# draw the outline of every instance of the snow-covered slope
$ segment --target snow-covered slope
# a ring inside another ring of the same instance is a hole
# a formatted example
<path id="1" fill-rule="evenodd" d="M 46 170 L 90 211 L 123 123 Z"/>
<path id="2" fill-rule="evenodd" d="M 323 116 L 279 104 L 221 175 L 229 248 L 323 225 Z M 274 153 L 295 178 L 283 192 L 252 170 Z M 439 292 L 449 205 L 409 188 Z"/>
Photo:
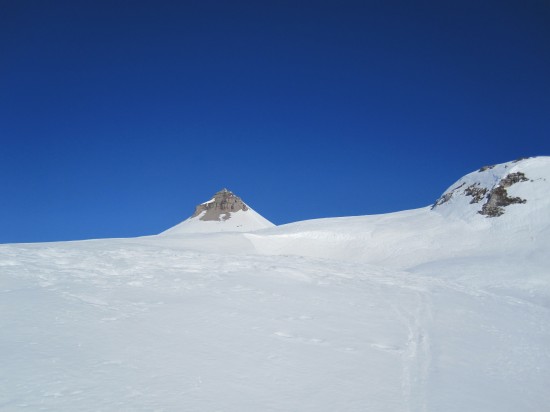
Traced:
<path id="1" fill-rule="evenodd" d="M 248 233 L 230 232 L 196 233 L 174 232 L 150 237 L 39 244 L 0 245 L 0 410 L 101 411 L 494 411 L 546 411 L 550 402 L 550 207 L 550 158 L 532 158 L 467 175 L 445 193 L 463 183 L 491 190 L 511 173 L 522 173 L 529 179 L 506 187 L 508 195 L 527 201 L 504 206 L 504 213 L 492 218 L 478 213 L 488 198 L 470 204 L 471 195 L 458 190 L 437 206 L 384 215 L 310 220 Z"/>
<path id="2" fill-rule="evenodd" d="M 274 226 L 273 224 L 250 208 L 246 212 L 240 211 L 231 213 L 231 218 L 227 220 L 209 221 L 200 221 L 201 215 L 189 218 L 177 225 L 162 233 L 167 234 L 205 233 L 222 232 L 249 232 Z"/>
<path id="3" fill-rule="evenodd" d="M 523 224 L 525 216 L 533 220 L 535 214 L 543 214 L 544 218 L 548 218 L 546 213 L 550 204 L 550 181 L 550 157 L 533 157 L 491 166 L 486 166 L 461 178 L 450 187 L 433 205 L 433 209 L 446 216 L 459 217 L 465 219 L 473 219 L 483 217 L 499 217 L 505 214 L 513 215 L 506 221 L 514 221 L 518 224 Z"/>
<path id="4" fill-rule="evenodd" d="M 550 157 L 537 157 L 494 166 L 482 172 L 470 173 L 451 186 L 432 207 L 380 215 L 321 219 L 293 223 L 246 235 L 259 253 L 274 254 L 293 254 L 379 264 L 394 268 L 405 269 L 430 261 L 452 258 L 458 256 L 502 255 L 524 253 L 531 254 L 541 249 L 546 251 L 550 240 Z M 522 181 L 507 187 L 508 195 L 521 198 L 522 202 L 502 207 L 505 212 L 493 218 L 479 213 L 491 192 L 509 175 L 523 176 Z M 487 188 L 487 194 L 478 202 L 472 203 L 472 196 L 463 193 L 469 187 Z"/>
<path id="5" fill-rule="evenodd" d="M 263 217 L 247 205 L 238 197 L 226 189 L 223 189 L 215 194 L 212 199 L 197 206 L 194 214 L 189 218 L 177 225 L 162 233 L 173 235 L 192 233 L 238 232 L 248 232 L 271 227 L 275 225 Z"/>

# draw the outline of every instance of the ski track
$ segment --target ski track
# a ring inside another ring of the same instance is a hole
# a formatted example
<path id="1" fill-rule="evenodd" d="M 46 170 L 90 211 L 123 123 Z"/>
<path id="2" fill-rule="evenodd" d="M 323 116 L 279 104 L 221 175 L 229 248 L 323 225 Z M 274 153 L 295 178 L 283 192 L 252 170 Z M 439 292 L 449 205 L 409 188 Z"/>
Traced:
<path id="1" fill-rule="evenodd" d="M 411 313 L 395 305 L 393 309 L 406 326 L 408 331 L 406 347 L 402 354 L 403 365 L 402 382 L 402 387 L 403 395 L 408 412 L 421 412 L 427 410 L 427 402 L 426 397 L 427 383 L 430 365 L 430 359 L 429 336 L 427 330 L 424 325 L 429 322 L 431 309 L 427 300 L 426 294 L 416 293 L 417 300 L 416 309 Z"/>

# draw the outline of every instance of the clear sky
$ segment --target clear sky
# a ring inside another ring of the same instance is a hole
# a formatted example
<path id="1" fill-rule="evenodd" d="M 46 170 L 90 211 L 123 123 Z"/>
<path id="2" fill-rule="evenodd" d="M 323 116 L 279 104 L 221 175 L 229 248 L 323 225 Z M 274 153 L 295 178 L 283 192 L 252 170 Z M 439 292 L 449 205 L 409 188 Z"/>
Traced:
<path id="1" fill-rule="evenodd" d="M 546 1 L 295 1 L 50 1 L 0 1 L 0 242 L 28 242 L 156 234 L 190 216 L 195 206 L 226 186 L 265 217 L 277 224 L 312 218 L 383 213 L 429 205 L 459 177 L 484 165 L 526 156 L 550 154 L 550 3 Z"/>

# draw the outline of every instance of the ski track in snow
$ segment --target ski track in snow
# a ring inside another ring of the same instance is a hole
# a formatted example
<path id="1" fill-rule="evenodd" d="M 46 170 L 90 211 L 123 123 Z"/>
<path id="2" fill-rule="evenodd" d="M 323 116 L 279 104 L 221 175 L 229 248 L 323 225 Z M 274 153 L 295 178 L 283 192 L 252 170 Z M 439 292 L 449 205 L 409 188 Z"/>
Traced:
<path id="1" fill-rule="evenodd" d="M 405 403 L 408 407 L 407 411 L 427 411 L 427 406 L 426 395 L 428 375 L 430 364 L 430 358 L 429 337 L 426 329 L 423 324 L 430 321 L 430 315 L 431 309 L 427 301 L 426 294 L 417 292 L 416 296 L 417 302 L 417 306 L 412 313 L 404 311 L 403 308 L 395 306 L 394 309 L 398 316 L 402 319 L 408 330 L 407 343 L 402 355 L 403 359 L 403 364 L 402 387 Z"/>

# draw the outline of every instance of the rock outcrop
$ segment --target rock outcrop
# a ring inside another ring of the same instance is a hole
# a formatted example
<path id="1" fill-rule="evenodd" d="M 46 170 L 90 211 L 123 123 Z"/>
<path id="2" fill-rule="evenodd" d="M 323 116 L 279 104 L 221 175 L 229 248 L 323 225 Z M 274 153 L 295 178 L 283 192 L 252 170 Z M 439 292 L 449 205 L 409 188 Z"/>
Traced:
<path id="1" fill-rule="evenodd" d="M 162 234 L 171 235 L 194 233 L 240 232 L 250 232 L 275 226 L 274 224 L 256 212 L 251 207 L 244 203 L 242 199 L 227 189 L 223 189 L 213 195 L 210 200 L 200 204 L 196 207 L 192 216 L 163 232 Z"/>
<path id="2" fill-rule="evenodd" d="M 519 204 L 526 203 L 526 200 L 519 197 L 510 197 L 508 194 L 506 189 L 515 184 L 520 182 L 529 181 L 522 172 L 510 173 L 504 178 L 500 180 L 499 184 L 490 191 L 487 197 L 487 202 L 482 206 L 482 210 L 477 212 L 488 217 L 496 217 L 501 216 L 504 212 L 504 207 L 513 204 Z"/>
<path id="3" fill-rule="evenodd" d="M 524 166 L 530 164 L 538 162 L 537 158 L 523 158 L 511 162 L 483 167 L 476 172 L 471 173 L 463 177 L 452 186 L 433 204 L 432 209 L 450 215 L 474 215 L 479 214 L 489 218 L 493 218 L 503 215 L 507 206 L 515 204 L 523 204 L 527 202 L 526 196 L 509 195 L 508 190 L 511 186 L 531 181 L 523 170 Z M 524 188 L 518 193 L 523 193 Z M 512 193 L 517 191 L 513 189 Z"/>
<path id="4" fill-rule="evenodd" d="M 225 188 L 215 194 L 213 198 L 210 201 L 197 205 L 194 214 L 190 217 L 194 218 L 200 215 L 199 219 L 203 221 L 221 221 L 228 220 L 231 216 L 231 212 L 243 211 L 247 211 L 249 208 L 241 199 L 230 191 Z"/>

